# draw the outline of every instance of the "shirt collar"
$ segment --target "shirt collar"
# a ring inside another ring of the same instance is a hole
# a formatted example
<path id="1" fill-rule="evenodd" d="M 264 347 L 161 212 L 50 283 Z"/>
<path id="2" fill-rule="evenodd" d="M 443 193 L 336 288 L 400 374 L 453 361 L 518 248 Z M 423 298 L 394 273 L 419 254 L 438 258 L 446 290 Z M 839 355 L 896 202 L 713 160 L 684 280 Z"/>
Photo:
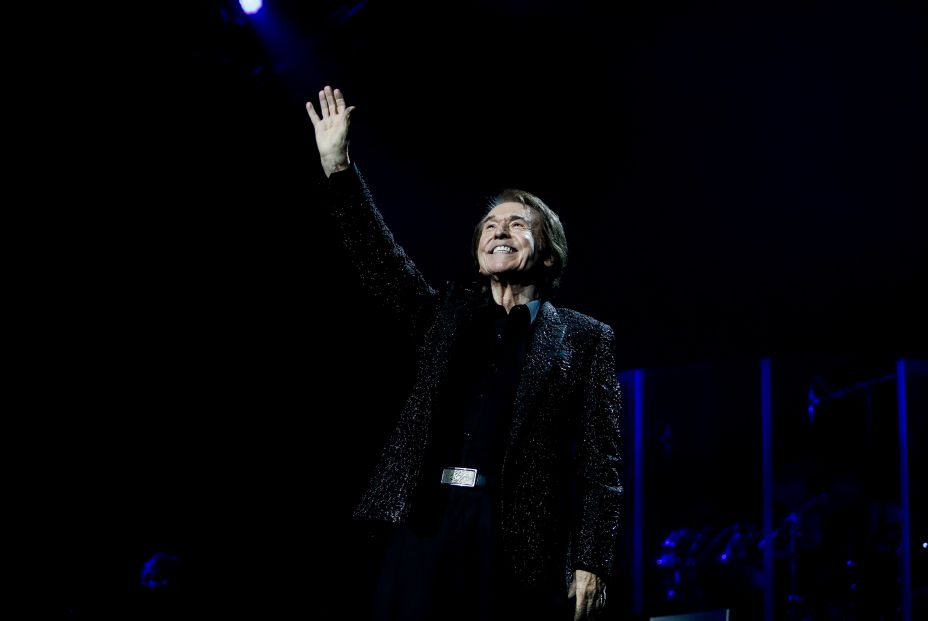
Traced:
<path id="1" fill-rule="evenodd" d="M 525 304 L 521 305 L 527 307 L 530 317 L 530 324 L 533 324 L 538 314 L 542 303 L 540 299 L 534 299 Z M 489 300 L 490 308 L 499 316 L 504 318 L 507 314 L 502 305 L 497 304 L 490 296 Z"/>
<path id="2" fill-rule="evenodd" d="M 527 303 L 530 314 L 532 324 L 535 320 L 541 305 L 541 300 L 535 299 Z"/>

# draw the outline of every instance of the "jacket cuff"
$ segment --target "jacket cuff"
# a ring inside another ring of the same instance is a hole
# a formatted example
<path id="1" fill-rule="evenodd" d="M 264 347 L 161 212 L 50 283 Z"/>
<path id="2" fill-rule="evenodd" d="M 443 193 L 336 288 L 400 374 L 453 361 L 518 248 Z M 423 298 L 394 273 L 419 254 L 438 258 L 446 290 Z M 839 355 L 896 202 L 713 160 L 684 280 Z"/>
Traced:
<path id="1" fill-rule="evenodd" d="M 609 579 L 609 572 L 606 568 L 583 563 L 575 563 L 573 566 L 573 570 L 583 570 L 594 574 L 598 577 L 605 580 Z"/>
<path id="2" fill-rule="evenodd" d="M 323 175 L 324 180 L 327 186 L 336 190 L 347 190 L 353 187 L 360 185 L 360 175 L 356 163 L 352 162 L 348 168 L 338 172 L 333 173 L 327 178 Z"/>

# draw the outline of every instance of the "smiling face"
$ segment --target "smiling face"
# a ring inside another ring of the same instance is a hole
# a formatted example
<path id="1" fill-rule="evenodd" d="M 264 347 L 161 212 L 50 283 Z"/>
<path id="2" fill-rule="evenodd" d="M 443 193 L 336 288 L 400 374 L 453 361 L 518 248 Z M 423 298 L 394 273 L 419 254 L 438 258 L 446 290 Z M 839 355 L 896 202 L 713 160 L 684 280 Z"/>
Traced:
<path id="1" fill-rule="evenodd" d="M 528 207 L 520 203 L 512 202 L 505 202 L 494 207 L 483 220 L 477 250 L 477 257 L 480 273 L 497 278 L 522 272 L 529 273 L 540 259 L 536 250 L 536 241 L 537 225 L 535 221 L 535 213 Z M 545 258 L 544 265 L 551 266 L 554 261 L 550 258 Z"/>

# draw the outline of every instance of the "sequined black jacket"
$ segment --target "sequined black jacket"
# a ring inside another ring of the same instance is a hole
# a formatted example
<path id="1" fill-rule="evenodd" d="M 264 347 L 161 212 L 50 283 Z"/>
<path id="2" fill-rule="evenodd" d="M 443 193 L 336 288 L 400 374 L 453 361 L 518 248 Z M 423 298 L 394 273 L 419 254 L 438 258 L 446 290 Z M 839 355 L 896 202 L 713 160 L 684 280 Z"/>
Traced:
<path id="1" fill-rule="evenodd" d="M 500 509 L 503 550 L 514 574 L 531 584 L 554 586 L 578 567 L 605 576 L 611 571 L 623 493 L 619 478 L 621 460 L 619 423 L 620 395 L 612 352 L 613 334 L 609 326 L 577 312 L 545 302 L 539 310 L 514 404 L 510 434 L 500 476 Z M 448 354 L 459 326 L 488 298 L 484 292 L 451 283 L 437 290 L 431 287 L 388 230 L 356 166 L 321 181 L 321 197 L 335 218 L 345 247 L 365 285 L 391 315 L 400 329 L 418 344 L 415 382 L 366 492 L 355 512 L 357 517 L 402 524 L 409 517 L 413 493 L 420 479 L 435 401 L 445 378 Z"/>

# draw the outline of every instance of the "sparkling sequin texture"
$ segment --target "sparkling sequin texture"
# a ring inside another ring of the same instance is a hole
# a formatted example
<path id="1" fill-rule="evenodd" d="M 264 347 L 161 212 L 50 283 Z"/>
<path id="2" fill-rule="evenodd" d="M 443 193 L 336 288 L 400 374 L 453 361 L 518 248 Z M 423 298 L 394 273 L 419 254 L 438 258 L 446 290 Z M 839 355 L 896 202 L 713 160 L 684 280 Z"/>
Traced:
<path id="1" fill-rule="evenodd" d="M 512 423 L 500 479 L 499 507 L 504 556 L 513 572 L 527 583 L 539 585 L 557 585 L 577 567 L 605 576 L 611 571 L 623 494 L 619 478 L 621 462 L 619 421 L 620 395 L 612 352 L 613 334 L 609 326 L 570 309 L 557 308 L 547 301 L 539 310 L 513 408 Z M 487 299 L 479 290 L 450 283 L 438 290 L 430 286 L 389 232 L 356 166 L 321 182 L 319 195 L 333 215 L 345 247 L 363 283 L 418 347 L 415 383 L 355 514 L 359 518 L 401 523 L 409 517 L 413 492 L 419 483 L 433 415 L 433 403 L 446 376 L 448 352 L 464 319 Z"/>

